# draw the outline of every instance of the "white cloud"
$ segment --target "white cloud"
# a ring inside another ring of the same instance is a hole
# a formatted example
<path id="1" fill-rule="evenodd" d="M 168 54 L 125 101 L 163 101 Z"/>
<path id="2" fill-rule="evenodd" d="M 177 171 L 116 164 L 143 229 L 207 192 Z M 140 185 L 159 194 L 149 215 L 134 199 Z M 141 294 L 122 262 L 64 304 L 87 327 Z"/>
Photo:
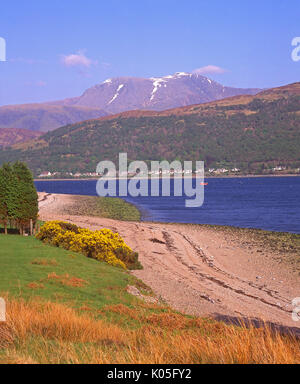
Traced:
<path id="1" fill-rule="evenodd" d="M 94 61 L 89 58 L 81 51 L 78 52 L 74 54 L 64 55 L 63 55 L 61 60 L 63 65 L 67 67 L 73 67 L 88 68 L 95 64 L 97 64 L 97 61 Z"/>
<path id="2" fill-rule="evenodd" d="M 226 72 L 226 70 L 220 67 L 213 65 L 209 65 L 207 66 L 201 67 L 194 70 L 193 69 L 193 73 L 201 75 L 210 74 L 222 74 Z"/>

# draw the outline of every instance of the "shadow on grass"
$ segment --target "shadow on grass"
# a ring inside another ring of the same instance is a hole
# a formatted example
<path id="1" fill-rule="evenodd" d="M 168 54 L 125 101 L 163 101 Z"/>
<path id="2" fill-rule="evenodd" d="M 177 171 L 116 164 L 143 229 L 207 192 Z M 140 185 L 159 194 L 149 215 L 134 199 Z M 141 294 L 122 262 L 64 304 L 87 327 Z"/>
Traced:
<path id="1" fill-rule="evenodd" d="M 18 229 L 14 229 L 8 228 L 8 234 L 17 235 L 19 234 L 19 230 Z M 4 228 L 0 228 L 0 234 L 4 234 Z"/>
<path id="2" fill-rule="evenodd" d="M 213 317 L 215 320 L 224 322 L 226 324 L 240 326 L 244 326 L 247 328 L 253 327 L 256 328 L 268 328 L 271 332 L 278 333 L 282 335 L 292 336 L 299 340 L 300 340 L 300 328 L 296 326 L 294 327 L 281 325 L 279 324 L 267 321 L 265 322 L 259 319 L 250 319 L 224 315 L 220 314 L 215 314 Z"/>

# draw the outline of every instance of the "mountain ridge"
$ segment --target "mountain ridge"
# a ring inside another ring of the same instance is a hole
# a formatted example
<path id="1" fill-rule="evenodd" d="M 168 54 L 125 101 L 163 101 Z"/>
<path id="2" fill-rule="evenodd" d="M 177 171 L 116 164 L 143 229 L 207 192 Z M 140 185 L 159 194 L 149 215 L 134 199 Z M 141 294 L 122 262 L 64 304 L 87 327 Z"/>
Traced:
<path id="1" fill-rule="evenodd" d="M 62 100 L 27 104 L 0 106 L 0 128 L 19 128 L 45 132 L 53 130 L 65 125 L 131 110 L 145 110 L 160 111 L 173 108 L 208 102 L 242 94 L 256 94 L 260 89 L 247 89 L 226 87 L 204 76 L 182 72 L 178 72 L 173 75 L 169 75 L 159 78 L 150 78 L 118 77 L 106 80 L 87 89 L 81 96 Z"/>
<path id="2" fill-rule="evenodd" d="M 201 75 L 197 74 L 182 72 L 178 72 L 173 75 L 169 75 L 161 77 L 144 78 L 126 77 L 121 77 L 111 78 L 86 90 L 81 96 L 52 102 L 57 105 L 90 106 L 100 108 L 111 114 L 132 110 L 152 110 L 159 111 L 179 107 L 208 102 L 242 94 L 256 94 L 262 89 L 254 88 L 244 89 L 224 86 L 213 80 Z"/>
<path id="3" fill-rule="evenodd" d="M 8 129 L 17 127 L 20 129 L 26 129 L 34 131 L 46 132 L 58 128 L 67 124 L 74 123 L 92 118 L 100 117 L 106 115 L 106 112 L 100 110 L 95 108 L 90 108 L 79 106 L 65 106 L 43 103 L 33 103 L 29 104 L 13 105 L 0 106 L 0 128 L 8 128 Z"/>
<path id="4" fill-rule="evenodd" d="M 164 116 L 180 114 L 189 114 L 195 112 L 195 110 L 205 108 L 209 105 L 210 106 L 225 105 L 229 106 L 232 104 L 245 104 L 250 101 L 257 99 L 264 100 L 268 100 L 272 99 L 272 95 L 274 95 L 274 100 L 275 100 L 281 97 L 284 98 L 286 94 L 290 95 L 293 94 L 298 95 L 300 92 L 300 82 L 297 82 L 278 87 L 263 90 L 257 94 L 253 95 L 238 95 L 222 99 L 204 103 L 198 104 L 193 104 L 181 107 L 177 107 L 168 109 L 162 111 L 140 110 L 141 109 L 134 110 L 130 110 L 114 114 L 111 114 L 94 119 L 89 119 L 81 123 L 100 120 L 98 121 L 112 120 L 117 118 L 121 118 L 155 116 Z"/>

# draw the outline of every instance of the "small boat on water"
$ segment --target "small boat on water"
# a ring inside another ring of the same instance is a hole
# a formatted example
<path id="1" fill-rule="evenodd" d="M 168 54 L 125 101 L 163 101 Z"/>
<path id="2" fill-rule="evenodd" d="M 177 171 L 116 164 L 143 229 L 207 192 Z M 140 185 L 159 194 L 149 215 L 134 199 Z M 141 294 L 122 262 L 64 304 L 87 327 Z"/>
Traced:
<path id="1" fill-rule="evenodd" d="M 201 184 L 200 182 L 200 185 L 207 186 L 208 185 L 207 181 L 206 183 L 202 182 Z"/>

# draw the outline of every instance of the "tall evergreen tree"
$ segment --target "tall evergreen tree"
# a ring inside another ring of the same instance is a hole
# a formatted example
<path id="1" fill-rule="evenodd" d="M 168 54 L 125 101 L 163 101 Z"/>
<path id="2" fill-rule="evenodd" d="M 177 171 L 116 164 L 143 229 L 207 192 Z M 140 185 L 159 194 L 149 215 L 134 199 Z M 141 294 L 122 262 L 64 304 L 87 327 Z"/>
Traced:
<path id="1" fill-rule="evenodd" d="M 5 233 L 7 233 L 7 221 L 12 219 L 16 219 L 16 212 L 18 200 L 18 181 L 15 175 L 12 167 L 9 163 L 5 163 L 1 169 L 1 210 L 4 224 L 5 228 Z"/>
<path id="2" fill-rule="evenodd" d="M 14 216 L 19 224 L 20 228 L 20 233 L 23 233 L 24 226 L 29 224 L 30 220 L 36 222 L 38 214 L 38 195 L 34 183 L 32 174 L 27 165 L 21 162 L 16 162 L 13 166 L 13 172 L 17 180 L 18 185 L 17 189 L 17 193 L 18 197 Z"/>
<path id="3" fill-rule="evenodd" d="M 21 162 L 17 162 L 11 166 L 9 163 L 5 163 L 0 170 L 0 220 L 4 225 L 6 235 L 7 233 L 7 225 L 8 221 L 15 223 L 20 230 L 20 233 L 23 234 L 25 226 L 30 226 L 36 222 L 38 214 L 38 196 L 35 188 L 32 174 L 26 165 Z"/>
<path id="4" fill-rule="evenodd" d="M 7 187 L 4 169 L 0 167 L 0 220 L 4 225 L 5 230 L 5 234 L 7 234 L 7 228 L 8 214 L 7 199 L 6 201 L 7 193 Z"/>

